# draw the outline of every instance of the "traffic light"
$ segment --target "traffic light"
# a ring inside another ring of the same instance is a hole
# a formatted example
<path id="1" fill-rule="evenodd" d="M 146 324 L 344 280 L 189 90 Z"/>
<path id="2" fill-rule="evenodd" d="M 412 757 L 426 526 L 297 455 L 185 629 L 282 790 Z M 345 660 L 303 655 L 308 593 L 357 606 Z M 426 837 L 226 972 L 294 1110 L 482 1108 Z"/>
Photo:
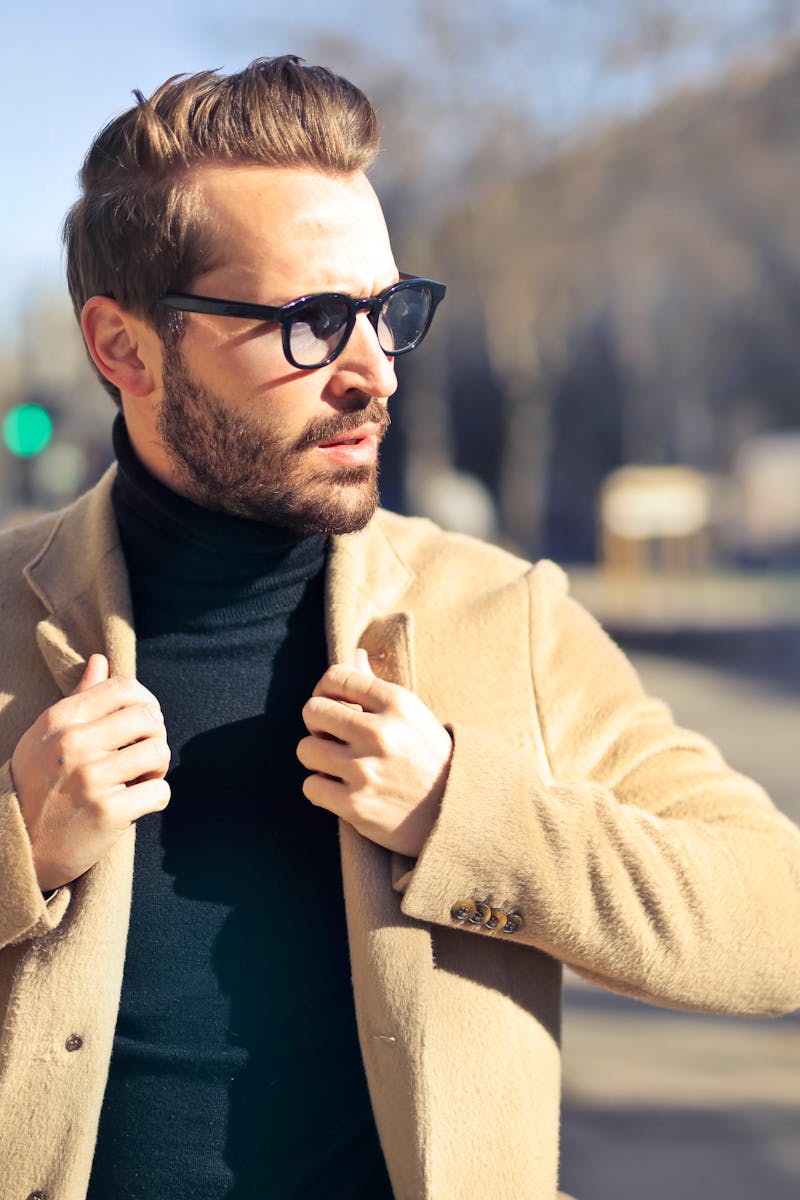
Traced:
<path id="1" fill-rule="evenodd" d="M 11 454 L 19 458 L 34 458 L 50 444 L 53 432 L 53 423 L 49 412 L 40 404 L 32 402 L 16 405 L 5 414 L 2 425 L 2 432 L 4 444 Z"/>

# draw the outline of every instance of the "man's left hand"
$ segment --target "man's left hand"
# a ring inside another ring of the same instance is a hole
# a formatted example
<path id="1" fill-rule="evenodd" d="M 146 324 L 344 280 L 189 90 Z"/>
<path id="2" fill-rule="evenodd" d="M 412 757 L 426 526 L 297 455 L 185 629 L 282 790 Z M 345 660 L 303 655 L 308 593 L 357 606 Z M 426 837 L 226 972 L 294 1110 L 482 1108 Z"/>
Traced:
<path id="1" fill-rule="evenodd" d="M 319 681 L 302 714 L 310 735 L 299 742 L 296 756 L 311 773 L 303 784 L 304 795 L 314 804 L 325 808 L 347 821 L 364 836 L 390 850 L 412 858 L 417 858 L 437 818 L 448 774 L 452 750 L 451 736 L 418 697 L 405 688 L 377 678 L 371 671 L 366 654 L 360 650 L 357 667 L 338 664 L 330 667 Z"/>

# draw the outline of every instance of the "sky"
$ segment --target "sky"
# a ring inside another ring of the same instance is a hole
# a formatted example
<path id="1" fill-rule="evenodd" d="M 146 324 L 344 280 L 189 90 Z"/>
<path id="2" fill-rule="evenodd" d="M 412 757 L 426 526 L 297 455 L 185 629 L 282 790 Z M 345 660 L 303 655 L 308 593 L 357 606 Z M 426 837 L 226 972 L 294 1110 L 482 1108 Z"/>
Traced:
<path id="1" fill-rule="evenodd" d="M 373 73 L 377 61 L 398 67 L 433 50 L 427 23 L 438 24 L 440 41 L 456 46 L 465 75 L 474 76 L 475 86 L 510 104 L 529 103 L 542 124 L 555 129 L 572 122 L 594 104 L 600 110 L 634 111 L 646 105 L 654 89 L 668 85 L 675 76 L 677 56 L 662 55 L 655 71 L 599 72 L 593 49 L 615 19 L 623 30 L 632 0 L 609 0 L 599 6 L 586 0 L 503 0 L 507 37 L 498 52 L 498 6 L 472 0 L 429 0 L 399 4 L 382 0 L 291 0 L 229 0 L 223 5 L 204 0 L 138 0 L 135 6 L 100 6 L 80 0 L 42 0 L 26 3 L 5 1 L 0 62 L 4 84 L 0 105 L 0 154 L 4 167 L 0 201 L 0 342 L 14 336 L 22 311 L 43 291 L 58 288 L 63 274 L 59 235 L 65 212 L 77 195 L 76 176 L 87 147 L 104 123 L 132 102 L 133 87 L 147 93 L 173 73 L 205 69 L 236 70 L 258 55 L 296 52 L 313 59 L 321 46 L 328 48 L 327 64 L 342 70 L 337 54 L 357 64 L 349 71 L 357 83 L 359 56 Z M 779 0 L 727 0 L 728 41 L 733 46 L 753 9 Z M 708 43 L 701 39 L 681 55 L 677 74 L 701 77 L 709 65 Z M 432 58 L 423 100 L 435 122 L 437 103 L 448 103 L 440 88 L 450 86 Z M 695 12 L 705 11 L 705 0 L 695 0 Z"/>
<path id="2" fill-rule="evenodd" d="M 0 159 L 4 164 L 4 185 L 0 192 L 0 331 L 13 323 L 16 304 L 57 280 L 61 274 L 60 231 L 65 211 L 77 195 L 76 175 L 94 134 L 117 112 L 132 103 L 131 89 L 138 87 L 147 93 L 173 73 L 229 64 L 215 61 L 213 38 L 198 14 L 203 5 L 194 0 L 160 4 L 150 0 L 141 0 L 134 6 L 92 6 L 43 0 L 28 4 L 16 2 L 4 16 L 2 60 L 4 85 L 0 109 Z"/>

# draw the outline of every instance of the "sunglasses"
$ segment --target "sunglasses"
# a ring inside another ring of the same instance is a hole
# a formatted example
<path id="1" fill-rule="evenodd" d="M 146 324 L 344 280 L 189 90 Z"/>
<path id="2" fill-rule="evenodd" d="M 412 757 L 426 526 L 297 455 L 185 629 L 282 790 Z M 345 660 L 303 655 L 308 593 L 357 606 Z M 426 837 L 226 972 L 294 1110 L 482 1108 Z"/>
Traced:
<path id="1" fill-rule="evenodd" d="M 310 370 L 328 365 L 342 352 L 354 328 L 357 314 L 366 312 L 384 352 L 391 357 L 406 353 L 419 346 L 428 331 L 436 309 L 446 293 L 445 285 L 429 279 L 402 274 L 399 281 L 372 297 L 358 299 L 342 293 L 321 293 L 303 296 L 277 307 L 206 297 L 180 292 L 169 292 L 159 296 L 158 303 L 176 310 L 276 322 L 281 326 L 283 350 L 288 362 L 299 369 Z"/>

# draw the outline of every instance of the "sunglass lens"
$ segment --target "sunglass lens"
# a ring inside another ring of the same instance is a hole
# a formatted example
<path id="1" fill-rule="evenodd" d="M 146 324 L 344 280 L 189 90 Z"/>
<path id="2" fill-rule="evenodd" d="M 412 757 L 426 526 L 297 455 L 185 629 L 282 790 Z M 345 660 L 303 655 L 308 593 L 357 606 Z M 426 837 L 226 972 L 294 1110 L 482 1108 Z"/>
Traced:
<path id="1" fill-rule="evenodd" d="M 423 285 L 412 284 L 398 289 L 389 295 L 382 307 L 378 322 L 378 334 L 380 345 L 387 353 L 398 354 L 410 349 L 417 345 L 427 330 L 430 320 L 432 308 L 432 296 L 429 288 Z"/>
<path id="2" fill-rule="evenodd" d="M 335 297 L 327 297 L 313 300 L 297 309 L 292 315 L 289 337 L 289 343 L 293 359 L 301 366 L 311 368 L 322 364 L 338 347 L 347 329 L 349 316 L 347 303 Z"/>

